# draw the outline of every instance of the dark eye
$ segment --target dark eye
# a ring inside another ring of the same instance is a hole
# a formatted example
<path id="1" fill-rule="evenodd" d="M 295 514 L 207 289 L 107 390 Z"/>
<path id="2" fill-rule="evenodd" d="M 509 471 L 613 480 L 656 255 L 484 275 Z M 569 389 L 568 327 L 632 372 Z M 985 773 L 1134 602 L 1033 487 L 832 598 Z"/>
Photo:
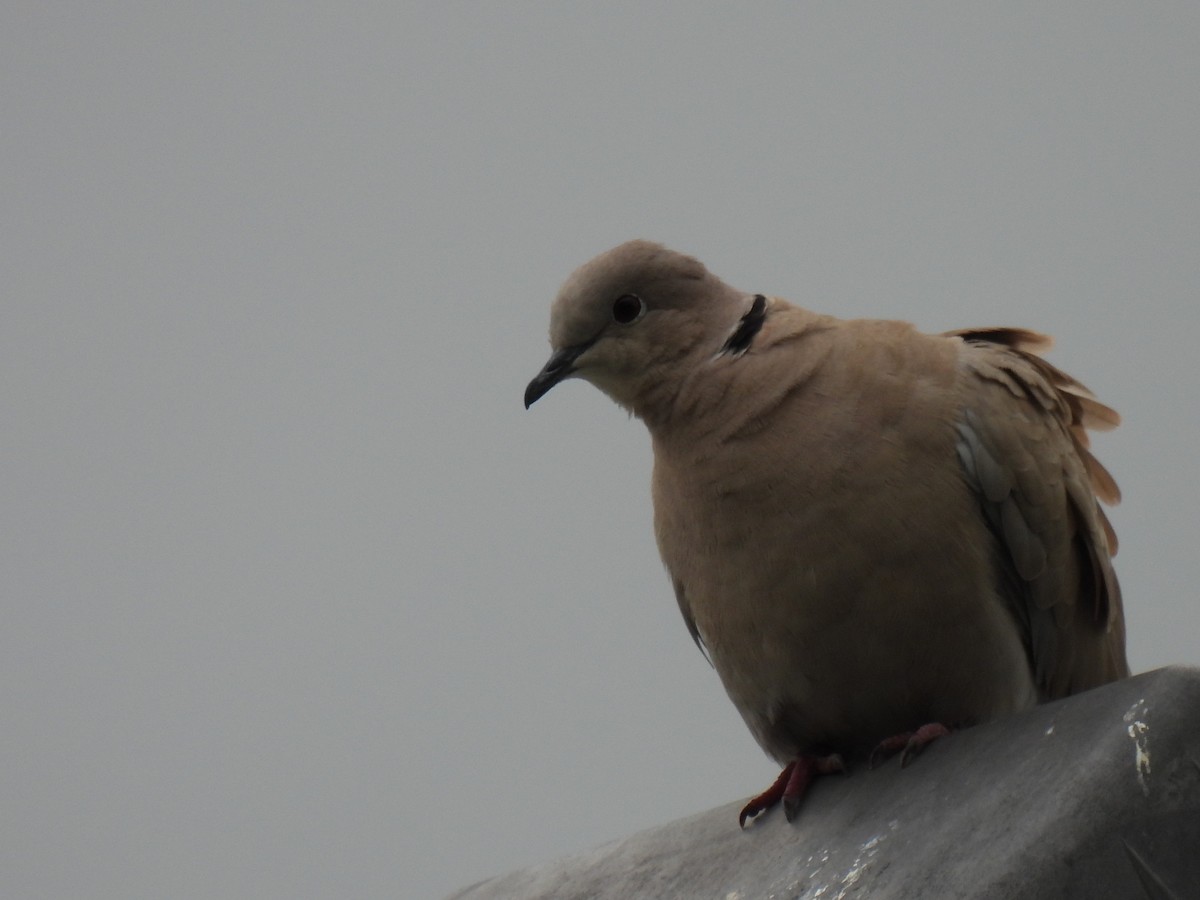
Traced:
<path id="1" fill-rule="evenodd" d="M 630 324 L 641 316 L 645 308 L 643 301 L 635 295 L 627 294 L 621 296 L 614 301 L 612 309 L 612 314 L 615 321 L 620 324 Z"/>

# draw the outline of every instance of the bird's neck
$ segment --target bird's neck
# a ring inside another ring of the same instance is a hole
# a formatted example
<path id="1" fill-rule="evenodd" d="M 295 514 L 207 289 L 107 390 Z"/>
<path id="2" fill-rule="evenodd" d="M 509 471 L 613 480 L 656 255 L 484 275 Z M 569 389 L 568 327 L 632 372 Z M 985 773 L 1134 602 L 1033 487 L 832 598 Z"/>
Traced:
<path id="1" fill-rule="evenodd" d="M 726 431 L 767 415 L 778 394 L 798 392 L 821 365 L 829 350 L 828 327 L 834 320 L 771 298 L 762 321 L 757 323 L 750 337 L 731 351 L 728 340 L 714 346 L 699 345 L 685 357 L 648 373 L 630 410 L 643 420 L 656 439 L 687 442 L 721 437 Z"/>

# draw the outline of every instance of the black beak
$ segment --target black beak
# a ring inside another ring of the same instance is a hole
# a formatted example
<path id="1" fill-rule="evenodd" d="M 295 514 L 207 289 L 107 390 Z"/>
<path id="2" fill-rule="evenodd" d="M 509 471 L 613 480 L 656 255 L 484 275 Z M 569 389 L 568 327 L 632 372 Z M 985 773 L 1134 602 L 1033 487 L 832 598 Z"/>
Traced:
<path id="1" fill-rule="evenodd" d="M 587 343 L 564 348 L 553 353 L 546 364 L 527 386 L 524 396 L 524 404 L 527 409 L 556 385 L 574 372 L 574 361 L 591 345 Z"/>

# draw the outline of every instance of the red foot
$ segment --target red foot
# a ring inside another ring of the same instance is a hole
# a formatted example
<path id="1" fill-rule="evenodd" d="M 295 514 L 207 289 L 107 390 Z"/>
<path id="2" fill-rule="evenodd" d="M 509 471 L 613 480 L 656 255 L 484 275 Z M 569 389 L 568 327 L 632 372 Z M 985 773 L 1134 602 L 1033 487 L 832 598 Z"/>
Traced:
<path id="1" fill-rule="evenodd" d="M 773 784 L 765 791 L 748 802 L 739 815 L 739 826 L 744 828 L 747 820 L 773 807 L 782 800 L 787 821 L 792 821 L 797 813 L 802 799 L 814 777 L 819 774 L 841 773 L 845 771 L 845 764 L 840 755 L 832 754 L 827 756 L 803 755 L 787 765 Z"/>
<path id="2" fill-rule="evenodd" d="M 873 769 L 885 759 L 899 751 L 903 751 L 901 755 L 901 768 L 905 767 L 924 747 L 938 738 L 951 734 L 951 729 L 940 723 L 928 723 L 913 731 L 895 735 L 880 742 L 872 752 L 869 762 L 869 768 Z"/>

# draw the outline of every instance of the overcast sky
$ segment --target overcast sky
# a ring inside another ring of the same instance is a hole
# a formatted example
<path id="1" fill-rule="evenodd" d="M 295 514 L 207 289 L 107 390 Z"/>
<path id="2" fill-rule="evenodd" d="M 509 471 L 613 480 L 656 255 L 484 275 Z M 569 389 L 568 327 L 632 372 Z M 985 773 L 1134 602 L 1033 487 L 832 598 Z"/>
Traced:
<path id="1" fill-rule="evenodd" d="M 8 897 L 225 898 L 426 897 L 758 792 L 775 776 L 681 623 L 651 535 L 649 443 L 642 427 L 581 381 L 562 386 L 526 413 L 521 392 L 546 359 L 548 306 L 563 278 L 588 257 L 630 237 L 650 237 L 697 255 L 731 284 L 839 315 L 905 318 L 930 331 L 1008 323 L 1055 334 L 1053 359 L 1126 417 L 1095 445 L 1126 493 L 1114 518 L 1134 670 L 1200 660 L 1197 329 L 1200 325 L 1200 4 L 1081 2 L 863 4 L 839 2 L 779 4 L 189 3 L 6 3 L 0 14 L 0 266 L 0 558 L 5 624 L 0 633 L 0 876 Z"/>

